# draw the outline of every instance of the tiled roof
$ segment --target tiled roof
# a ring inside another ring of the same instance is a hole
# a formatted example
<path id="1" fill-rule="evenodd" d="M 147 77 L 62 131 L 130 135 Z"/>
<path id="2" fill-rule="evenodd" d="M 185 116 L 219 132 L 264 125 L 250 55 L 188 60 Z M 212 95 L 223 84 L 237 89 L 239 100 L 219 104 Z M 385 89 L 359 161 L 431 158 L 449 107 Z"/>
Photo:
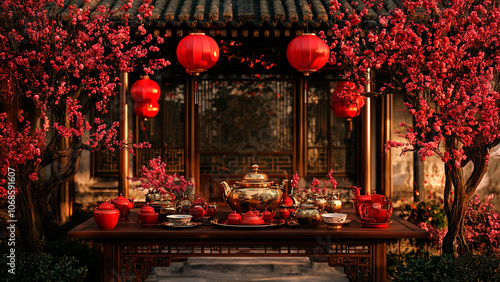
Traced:
<path id="1" fill-rule="evenodd" d="M 175 28 L 237 28 L 241 27 L 270 28 L 305 28 L 308 23 L 311 28 L 328 27 L 332 25 L 332 19 L 329 14 L 330 0 L 151 0 L 154 8 L 147 24 L 160 27 Z M 123 12 L 119 10 L 126 0 L 93 0 L 88 4 L 81 0 L 66 0 L 66 5 L 62 15 L 67 17 L 69 12 L 67 8 L 70 4 L 80 8 L 87 6 L 93 11 L 98 5 L 102 5 L 116 12 L 116 18 Z M 398 0 L 384 0 L 383 5 L 378 11 L 376 7 L 368 9 L 368 13 L 363 20 L 368 23 L 376 21 L 379 14 L 386 15 L 388 11 L 394 9 Z M 347 15 L 354 9 L 360 10 L 364 8 L 362 2 L 358 0 L 353 1 L 339 0 L 342 5 L 342 12 Z M 136 15 L 142 0 L 134 0 L 132 8 L 127 11 L 132 17 Z"/>

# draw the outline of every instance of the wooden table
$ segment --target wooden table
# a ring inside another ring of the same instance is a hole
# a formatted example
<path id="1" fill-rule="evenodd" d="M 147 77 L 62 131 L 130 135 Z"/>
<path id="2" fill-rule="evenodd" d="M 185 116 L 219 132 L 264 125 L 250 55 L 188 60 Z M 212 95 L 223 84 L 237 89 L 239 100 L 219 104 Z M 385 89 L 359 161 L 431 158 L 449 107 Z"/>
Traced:
<path id="1" fill-rule="evenodd" d="M 328 261 L 330 266 L 343 267 L 350 281 L 383 281 L 387 280 L 386 245 L 388 241 L 400 238 L 426 238 L 428 233 L 414 225 L 395 216 L 391 218 L 393 222 L 386 228 L 362 228 L 353 210 L 342 210 L 352 221 L 340 230 L 330 229 L 323 223 L 315 227 L 289 227 L 285 225 L 271 228 L 230 229 L 217 226 L 198 226 L 191 228 L 141 227 L 137 215 L 138 209 L 133 209 L 127 220 L 120 221 L 113 230 L 99 230 L 93 218 L 72 229 L 68 237 L 90 239 L 98 246 L 102 261 L 101 274 L 102 281 L 142 281 L 147 278 L 153 266 L 169 266 L 172 259 L 196 256 L 201 257 L 226 256 L 250 257 L 261 256 L 284 256 L 311 257 Z"/>

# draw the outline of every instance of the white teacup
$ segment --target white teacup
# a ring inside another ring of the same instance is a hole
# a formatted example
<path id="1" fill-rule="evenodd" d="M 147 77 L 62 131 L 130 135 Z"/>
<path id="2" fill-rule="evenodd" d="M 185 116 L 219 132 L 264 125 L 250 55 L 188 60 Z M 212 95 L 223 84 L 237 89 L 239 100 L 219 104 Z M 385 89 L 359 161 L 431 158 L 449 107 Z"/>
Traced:
<path id="1" fill-rule="evenodd" d="M 180 214 L 175 214 L 171 215 L 167 215 L 167 219 L 174 225 L 180 226 L 182 225 L 186 225 L 191 221 L 192 215 Z"/>
<path id="2" fill-rule="evenodd" d="M 323 221 L 328 224 L 328 223 L 333 224 L 340 224 L 345 222 L 347 217 L 347 214 L 341 213 L 327 213 L 322 215 Z"/>

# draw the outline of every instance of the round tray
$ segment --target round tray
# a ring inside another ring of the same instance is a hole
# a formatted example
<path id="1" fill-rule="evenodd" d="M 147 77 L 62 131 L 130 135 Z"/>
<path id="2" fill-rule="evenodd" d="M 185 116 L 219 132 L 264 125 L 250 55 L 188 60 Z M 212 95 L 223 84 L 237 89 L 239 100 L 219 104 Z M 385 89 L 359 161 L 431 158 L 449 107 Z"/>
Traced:
<path id="1" fill-rule="evenodd" d="M 195 227 L 202 224 L 199 223 L 191 222 L 187 223 L 189 224 L 183 225 L 175 225 L 170 222 L 164 222 L 161 224 L 165 227 L 170 228 L 191 228 Z"/>
<path id="2" fill-rule="evenodd" d="M 285 224 L 284 222 L 280 223 L 281 222 L 274 221 L 269 224 L 252 225 L 234 224 L 228 224 L 224 221 L 226 220 L 220 220 L 215 221 L 213 225 L 226 228 L 245 229 L 259 229 L 272 228 L 282 226 Z"/>

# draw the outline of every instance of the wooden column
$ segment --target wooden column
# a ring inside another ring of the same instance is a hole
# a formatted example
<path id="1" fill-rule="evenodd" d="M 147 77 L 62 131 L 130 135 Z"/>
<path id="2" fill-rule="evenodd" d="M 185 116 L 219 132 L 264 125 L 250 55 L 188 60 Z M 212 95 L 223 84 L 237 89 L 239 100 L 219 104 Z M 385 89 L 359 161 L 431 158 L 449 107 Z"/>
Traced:
<path id="1" fill-rule="evenodd" d="M 195 77 L 191 75 L 186 79 L 185 96 L 185 127 L 184 150 L 185 178 L 194 182 L 196 188 L 200 184 L 199 177 L 199 156 L 197 142 L 197 121 L 197 114 L 196 87 Z"/>
<path id="2" fill-rule="evenodd" d="M 121 72 L 120 76 L 120 80 L 121 84 L 119 90 L 119 123 L 120 125 L 118 131 L 119 136 L 118 136 L 120 140 L 124 140 L 128 139 L 128 108 L 127 104 L 128 84 L 128 73 Z M 127 198 L 129 197 L 129 184 L 127 179 L 129 168 L 129 157 L 128 152 L 126 148 L 119 149 L 119 155 L 118 159 L 119 163 L 118 178 L 119 185 L 118 189 L 120 194 Z"/>
<path id="3" fill-rule="evenodd" d="M 306 177 L 307 149 L 307 98 L 304 87 L 304 76 L 300 75 L 301 76 L 296 76 L 295 82 L 294 93 L 294 130 L 294 143 L 293 166 L 294 171 L 293 172 L 297 171 L 300 177 Z"/>
<path id="4" fill-rule="evenodd" d="M 392 199 L 392 190 L 393 186 L 392 177 L 392 166 L 391 151 L 385 152 L 385 144 L 387 141 L 392 139 L 392 123 L 393 101 L 393 94 L 389 94 L 382 97 L 381 106 L 382 115 L 381 122 L 381 139 L 380 146 L 378 149 L 381 155 L 381 167 L 380 165 L 381 171 L 380 170 L 381 180 L 381 189 L 380 193 Z"/>
<path id="5" fill-rule="evenodd" d="M 361 131 L 361 178 L 360 185 L 364 190 L 365 194 L 372 194 L 371 178 L 372 174 L 371 157 L 372 152 L 371 147 L 372 144 L 371 139 L 371 129 L 372 125 L 371 118 L 371 102 L 370 98 L 366 98 L 366 102 L 361 112 L 361 124 L 362 122 Z M 370 73 L 368 70 L 368 80 L 369 82 L 366 86 L 366 91 L 368 94 L 371 90 L 371 80 Z"/>

